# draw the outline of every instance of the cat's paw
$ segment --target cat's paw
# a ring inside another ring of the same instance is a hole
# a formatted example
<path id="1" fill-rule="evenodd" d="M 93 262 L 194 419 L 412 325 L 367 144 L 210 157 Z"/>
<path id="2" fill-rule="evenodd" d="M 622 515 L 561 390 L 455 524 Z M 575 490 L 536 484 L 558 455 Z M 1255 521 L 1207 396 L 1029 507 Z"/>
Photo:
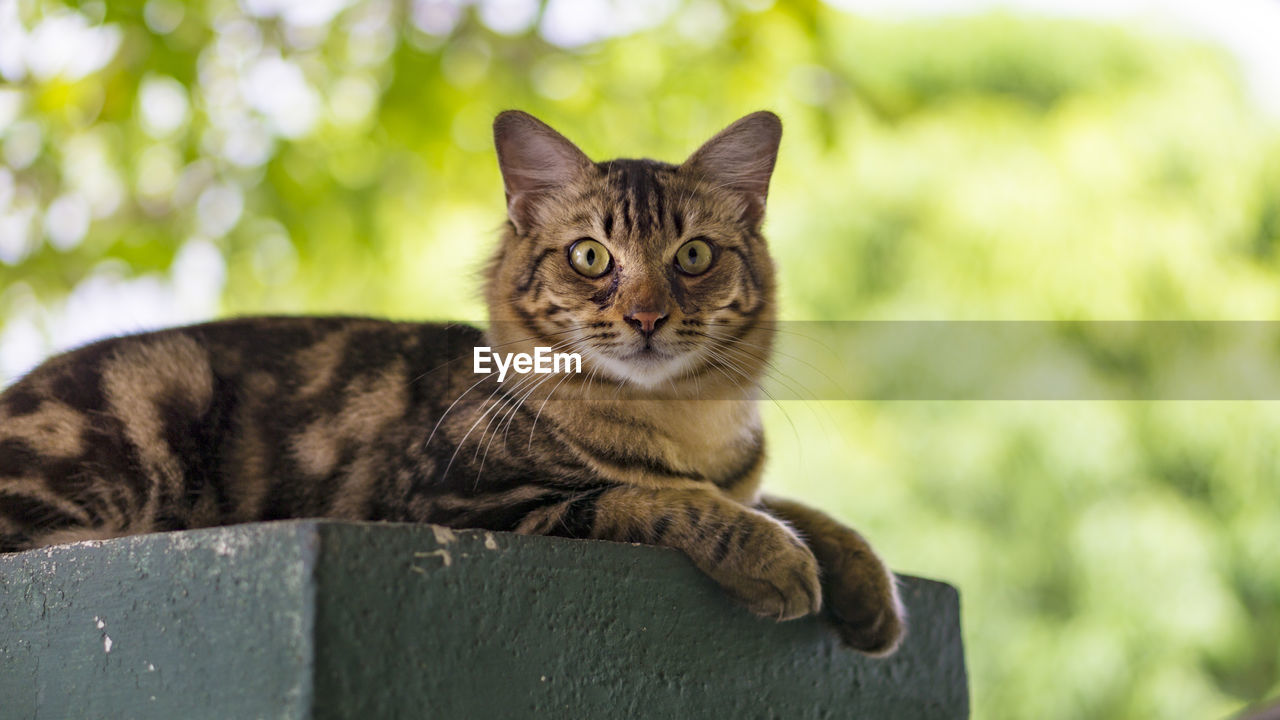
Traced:
<path id="1" fill-rule="evenodd" d="M 839 552 L 831 552 L 830 542 L 821 557 L 827 619 L 834 625 L 845 645 L 869 655 L 883 657 L 893 653 L 902 642 L 906 631 L 906 614 L 898 593 L 896 578 L 870 550 L 863 540 L 850 530 L 848 538 L 840 538 Z"/>
<path id="2" fill-rule="evenodd" d="M 709 572 L 728 592 L 754 613 L 780 621 L 793 619 L 818 612 L 823 604 L 818 562 L 810 549 L 797 537 L 783 526 L 772 522 L 761 522 L 745 543 L 729 554 L 728 561 Z"/>

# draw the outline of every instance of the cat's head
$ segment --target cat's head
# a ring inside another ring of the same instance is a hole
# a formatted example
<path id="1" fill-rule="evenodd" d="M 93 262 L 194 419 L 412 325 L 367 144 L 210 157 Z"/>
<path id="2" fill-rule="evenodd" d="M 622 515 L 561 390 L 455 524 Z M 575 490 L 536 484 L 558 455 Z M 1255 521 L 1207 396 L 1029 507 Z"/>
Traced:
<path id="1" fill-rule="evenodd" d="M 774 271 L 760 228 L 781 134 L 781 121 L 771 112 L 758 112 L 742 118 L 712 138 L 680 165 L 630 158 L 595 163 L 564 136 L 525 112 L 500 113 L 494 124 L 495 144 L 507 196 L 509 227 L 488 271 L 487 293 L 493 342 L 515 348 L 539 345 L 580 354 L 589 371 L 641 388 L 723 380 L 739 385 L 754 384 L 767 355 L 774 312 Z"/>

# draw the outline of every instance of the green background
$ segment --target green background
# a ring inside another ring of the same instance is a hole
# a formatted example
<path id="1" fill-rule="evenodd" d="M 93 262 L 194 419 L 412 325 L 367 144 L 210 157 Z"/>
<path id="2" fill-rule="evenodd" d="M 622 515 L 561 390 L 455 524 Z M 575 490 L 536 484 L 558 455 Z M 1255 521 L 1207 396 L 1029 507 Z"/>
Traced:
<path id="1" fill-rule="evenodd" d="M 525 108 L 563 131 L 595 158 L 643 155 L 677 161 L 734 118 L 763 107 L 780 113 L 786 128 L 766 225 L 780 269 L 782 315 L 788 320 L 1272 320 L 1280 306 L 1280 135 L 1276 122 L 1257 109 L 1229 55 L 1205 44 L 1128 27 L 1004 14 L 907 21 L 862 19 L 816 2 L 669 2 L 643 6 L 609 36 L 568 47 L 474 9 L 433 2 L 281 3 L 270 0 L 67 4 L 24 0 L 0 8 L 0 380 L 11 380 L 48 352 L 109 333 L 230 314 L 336 312 L 420 319 L 482 320 L 477 274 L 503 223 L 501 184 L 491 149 L 490 122 L 499 109 Z M 867 533 L 895 568 L 959 585 L 976 718 L 1219 717 L 1280 692 L 1280 409 L 1267 402 L 849 402 L 767 404 L 772 450 L 768 486 L 828 509 Z"/>

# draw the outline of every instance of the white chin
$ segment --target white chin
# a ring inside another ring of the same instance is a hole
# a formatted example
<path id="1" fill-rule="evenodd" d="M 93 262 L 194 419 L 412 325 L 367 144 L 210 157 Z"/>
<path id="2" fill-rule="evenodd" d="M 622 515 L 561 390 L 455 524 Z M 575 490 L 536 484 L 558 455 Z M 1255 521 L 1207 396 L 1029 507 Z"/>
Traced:
<path id="1" fill-rule="evenodd" d="M 634 384 L 646 389 L 652 389 L 678 376 L 690 366 L 695 359 L 688 353 L 675 357 L 653 358 L 639 360 L 633 359 L 624 359 L 593 353 L 589 359 L 608 375 L 621 382 Z"/>

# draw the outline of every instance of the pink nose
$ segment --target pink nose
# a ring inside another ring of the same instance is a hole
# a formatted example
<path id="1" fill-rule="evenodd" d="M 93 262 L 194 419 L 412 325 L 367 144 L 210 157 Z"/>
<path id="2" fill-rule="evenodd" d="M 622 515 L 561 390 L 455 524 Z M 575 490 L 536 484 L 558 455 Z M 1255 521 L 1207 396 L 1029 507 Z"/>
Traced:
<path id="1" fill-rule="evenodd" d="M 647 337 L 652 335 L 665 321 L 667 317 L 666 313 L 651 311 L 644 311 L 640 312 L 635 312 L 625 316 L 626 321 Z"/>

